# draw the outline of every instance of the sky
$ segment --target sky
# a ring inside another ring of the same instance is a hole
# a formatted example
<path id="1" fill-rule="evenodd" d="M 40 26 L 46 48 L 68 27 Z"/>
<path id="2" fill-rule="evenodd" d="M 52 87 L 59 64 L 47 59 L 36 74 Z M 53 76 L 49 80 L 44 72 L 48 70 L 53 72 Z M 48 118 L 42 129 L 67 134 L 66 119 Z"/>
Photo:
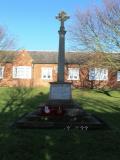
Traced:
<path id="1" fill-rule="evenodd" d="M 22 49 L 38 51 L 38 50 L 43 51 L 57 51 L 59 42 L 58 39 L 58 32 L 60 24 L 58 20 L 55 19 L 55 17 L 60 11 L 64 10 L 70 17 L 70 19 L 65 22 L 66 31 L 68 28 L 74 20 L 74 16 L 76 12 L 76 10 L 81 9 L 79 10 L 84 10 L 96 4 L 97 6 L 101 6 L 102 2 L 102 0 L 0 0 L 0 25 L 1 25 L 6 29 L 10 36 L 14 38 L 16 43 L 15 47 L 17 48 L 15 49 Z M 70 45 L 68 40 L 67 39 L 68 33 L 66 33 L 66 50 L 69 51 L 70 49 Z"/>

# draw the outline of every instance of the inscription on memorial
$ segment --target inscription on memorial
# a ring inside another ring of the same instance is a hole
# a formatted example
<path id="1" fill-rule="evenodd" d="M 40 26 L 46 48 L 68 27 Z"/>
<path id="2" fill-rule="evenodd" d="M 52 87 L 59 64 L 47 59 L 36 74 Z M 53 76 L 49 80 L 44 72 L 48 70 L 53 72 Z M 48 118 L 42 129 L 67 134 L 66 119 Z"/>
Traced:
<path id="1" fill-rule="evenodd" d="M 55 99 L 55 100 L 59 99 L 63 100 L 67 100 L 71 99 L 71 85 L 67 84 L 69 85 L 63 84 L 58 84 L 56 85 L 52 85 L 51 89 L 50 98 L 51 99 Z"/>

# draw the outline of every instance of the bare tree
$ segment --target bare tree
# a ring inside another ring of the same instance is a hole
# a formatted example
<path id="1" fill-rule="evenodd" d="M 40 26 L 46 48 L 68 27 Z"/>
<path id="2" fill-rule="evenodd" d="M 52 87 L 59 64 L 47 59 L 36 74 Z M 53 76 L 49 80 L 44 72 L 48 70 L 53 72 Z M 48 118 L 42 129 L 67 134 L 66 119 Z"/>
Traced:
<path id="1" fill-rule="evenodd" d="M 81 12 L 82 11 L 77 11 L 76 16 L 75 14 L 76 20 L 74 23 L 74 25 L 72 25 L 70 31 L 71 35 L 71 39 L 73 43 L 76 47 L 77 45 L 77 49 L 88 51 L 107 52 L 120 52 L 120 0 L 104 0 L 104 9 L 101 9 L 97 7 L 93 8 L 95 9 L 88 10 Z"/>
<path id="2" fill-rule="evenodd" d="M 82 11 L 77 11 L 75 17 L 76 19 L 71 26 L 69 31 L 70 35 L 71 46 L 76 50 L 99 53 L 100 55 L 100 53 L 105 57 L 109 64 L 114 65 L 116 65 L 114 64 L 112 59 L 113 59 L 112 55 L 106 53 L 120 52 L 120 0 L 103 0 L 104 7 L 102 9 L 97 7 L 81 12 Z M 120 58 L 119 53 L 117 58 L 120 62 Z"/>
<path id="3" fill-rule="evenodd" d="M 2 26 L 0 24 L 0 64 L 3 64 L 7 61 L 13 57 L 13 51 L 9 51 L 12 49 L 15 49 L 14 46 L 15 43 L 13 42 L 15 42 L 13 38 L 11 38 L 11 37 L 8 33 L 6 29 Z"/>
<path id="4" fill-rule="evenodd" d="M 99 23 L 100 22 L 102 30 L 101 29 L 103 39 L 106 47 L 106 50 L 104 51 L 119 52 L 120 52 L 120 0 L 113 0 L 115 1 L 111 0 L 104 0 L 104 6 L 105 6 L 104 10 L 96 9 L 96 15 L 98 19 Z"/>
<path id="5" fill-rule="evenodd" d="M 0 26 L 0 50 L 7 50 L 14 46 L 14 41 L 8 34 L 4 27 Z"/>
<path id="6" fill-rule="evenodd" d="M 69 29 L 70 37 L 69 39 L 71 43 L 70 43 L 73 50 L 82 51 L 89 53 L 89 59 L 86 64 L 86 67 L 88 67 L 88 69 L 97 67 L 97 68 L 112 67 L 112 69 L 119 70 L 120 68 L 120 17 L 120 0 L 103 0 L 103 8 L 96 7 L 83 11 L 78 10 L 75 15 L 75 18 Z M 94 85 L 94 81 L 91 80 L 91 89 Z M 84 54 L 84 57 L 86 57 L 86 54 Z M 88 79 L 88 77 L 85 78 Z M 90 53 L 92 52 L 93 54 Z M 113 53 L 115 54 L 110 54 Z"/>

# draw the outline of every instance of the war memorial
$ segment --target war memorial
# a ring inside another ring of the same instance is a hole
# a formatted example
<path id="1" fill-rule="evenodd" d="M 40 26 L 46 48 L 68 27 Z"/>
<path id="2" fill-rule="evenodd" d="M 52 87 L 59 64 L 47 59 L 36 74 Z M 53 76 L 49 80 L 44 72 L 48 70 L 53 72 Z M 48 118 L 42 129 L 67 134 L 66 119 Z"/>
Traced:
<path id="1" fill-rule="evenodd" d="M 56 18 L 56 19 L 60 21 L 60 28 L 58 32 L 59 34 L 59 41 L 58 62 L 58 69 L 57 82 L 51 82 L 50 85 L 49 97 L 47 101 L 43 104 L 39 105 L 36 111 L 27 114 L 18 119 L 15 123 L 15 126 L 19 128 L 38 128 L 43 129 L 48 128 L 52 129 L 56 128 L 61 129 L 65 129 L 69 130 L 74 128 L 83 130 L 100 129 L 104 129 L 106 128 L 106 124 L 99 118 L 91 114 L 86 112 L 83 108 L 72 99 L 72 92 L 71 85 L 73 84 L 64 81 L 65 51 L 65 36 L 66 32 L 64 24 L 64 22 L 70 18 L 64 11 L 61 11 Z"/>

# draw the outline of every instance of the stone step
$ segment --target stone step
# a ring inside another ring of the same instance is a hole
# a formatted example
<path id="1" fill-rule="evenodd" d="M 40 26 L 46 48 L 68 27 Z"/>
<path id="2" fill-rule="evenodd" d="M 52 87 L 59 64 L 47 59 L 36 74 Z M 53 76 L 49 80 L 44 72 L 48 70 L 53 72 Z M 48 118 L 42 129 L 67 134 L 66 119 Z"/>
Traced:
<path id="1" fill-rule="evenodd" d="M 16 121 L 15 126 L 19 128 L 52 128 L 50 129 L 59 128 L 63 128 L 61 129 L 67 128 L 67 129 L 72 128 L 77 128 L 82 130 L 89 129 L 89 130 L 94 129 L 102 129 L 109 128 L 104 122 L 95 116 L 86 112 L 81 108 L 75 105 L 75 107 L 65 107 L 61 109 L 63 109 L 62 114 L 58 114 L 56 111 L 58 110 L 58 106 L 57 108 L 54 106 L 49 106 L 51 111 L 55 111 L 56 112 L 51 112 L 47 114 L 45 113 L 44 112 L 44 108 L 43 106 L 38 108 L 36 111 L 29 113 L 26 115 L 22 117 L 18 120 Z M 67 127 L 68 125 L 68 128 Z"/>
<path id="2" fill-rule="evenodd" d="M 83 124 L 78 122 L 72 123 L 70 123 L 66 122 L 68 123 L 60 122 L 56 123 L 58 122 L 51 122 L 53 121 L 47 122 L 43 122 L 33 121 L 35 122 L 31 121 L 20 121 L 17 123 L 17 127 L 22 128 L 42 128 L 40 129 L 45 128 L 49 128 L 54 129 L 58 128 L 62 129 L 61 128 L 63 129 L 68 127 L 69 126 L 71 128 L 75 128 L 82 129 L 82 127 L 84 131 L 84 129 L 88 130 L 87 129 L 89 130 L 94 129 L 105 129 L 106 127 L 104 124 L 100 123 L 96 124 L 92 123 L 87 123 Z"/>

